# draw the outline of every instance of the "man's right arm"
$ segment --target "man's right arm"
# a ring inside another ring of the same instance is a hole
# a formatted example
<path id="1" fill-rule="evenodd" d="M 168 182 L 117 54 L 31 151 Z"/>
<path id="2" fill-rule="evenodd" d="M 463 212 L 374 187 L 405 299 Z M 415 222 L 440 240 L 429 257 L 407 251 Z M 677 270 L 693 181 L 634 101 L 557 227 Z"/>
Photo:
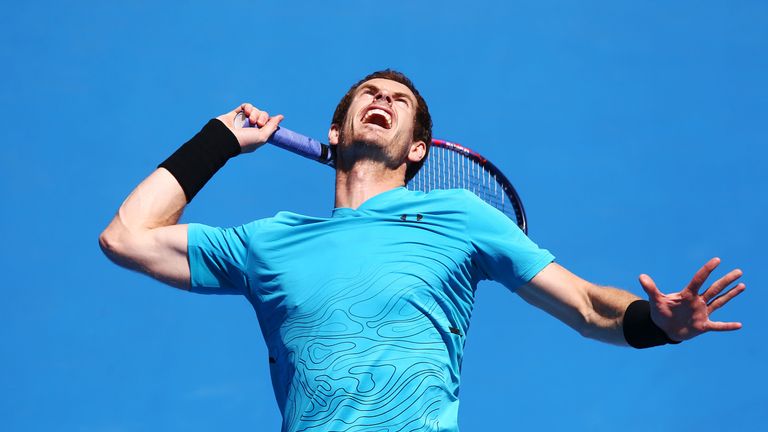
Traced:
<path id="1" fill-rule="evenodd" d="M 187 252 L 187 225 L 177 223 L 188 201 L 185 191 L 175 176 L 165 168 L 159 168 L 136 187 L 121 205 L 116 215 L 99 237 L 99 244 L 106 255 L 116 264 L 148 275 L 162 282 L 178 288 L 190 289 L 190 271 Z M 250 104 L 243 104 L 234 110 L 217 118 L 236 136 L 242 153 L 251 152 L 266 142 L 282 120 L 282 116 L 269 117 L 268 113 L 258 110 Z M 236 112 L 244 111 L 253 124 L 257 124 L 260 128 L 234 129 L 232 126 Z"/>
<path id="2" fill-rule="evenodd" d="M 99 237 L 99 243 L 103 251 L 113 262 L 124 267 L 141 272 L 172 286 L 189 290 L 190 272 L 187 257 L 187 225 L 176 225 L 186 204 L 186 198 L 183 190 L 173 175 L 164 168 L 158 168 L 135 189 L 122 204 L 114 218 Z"/>

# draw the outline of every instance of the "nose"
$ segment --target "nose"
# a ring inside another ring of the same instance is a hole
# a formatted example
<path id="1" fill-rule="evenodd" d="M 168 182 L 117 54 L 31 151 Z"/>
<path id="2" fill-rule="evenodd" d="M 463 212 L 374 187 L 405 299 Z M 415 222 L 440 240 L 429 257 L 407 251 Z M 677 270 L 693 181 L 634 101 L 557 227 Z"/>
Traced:
<path id="1" fill-rule="evenodd" d="M 379 102 L 384 102 L 389 105 L 393 104 L 392 103 L 392 98 L 386 90 L 379 90 L 376 94 L 374 98 L 374 101 Z"/>

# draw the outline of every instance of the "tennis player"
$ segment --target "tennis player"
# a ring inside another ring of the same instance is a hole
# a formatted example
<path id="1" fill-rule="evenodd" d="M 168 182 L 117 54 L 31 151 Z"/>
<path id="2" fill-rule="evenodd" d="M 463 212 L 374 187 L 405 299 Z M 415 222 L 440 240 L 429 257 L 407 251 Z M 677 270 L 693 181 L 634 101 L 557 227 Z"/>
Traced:
<path id="1" fill-rule="evenodd" d="M 477 283 L 485 279 L 497 280 L 526 301 L 546 311 L 588 338 L 640 348 L 679 343 L 709 331 L 739 330 L 740 322 L 711 322 L 710 315 L 744 290 L 740 269 L 729 272 L 700 293 L 702 286 L 721 260 L 713 258 L 695 273 L 689 285 L 677 293 L 663 294 L 647 274 L 638 280 L 648 296 L 647 302 L 628 292 L 587 282 L 553 261 L 554 256 L 525 236 L 514 222 L 466 190 L 410 191 L 403 186 L 418 171 L 430 148 L 432 121 L 426 103 L 407 76 L 389 69 L 371 74 L 352 86 L 334 112 L 328 138 L 337 148 L 335 206 L 330 217 L 316 217 L 284 212 L 236 227 L 220 228 L 193 223 L 177 224 L 185 206 L 230 157 L 252 152 L 265 143 L 282 119 L 246 103 L 212 120 L 131 192 L 99 239 L 103 252 L 118 265 L 137 270 L 170 285 L 198 293 L 243 295 L 253 304 L 269 353 L 269 366 L 275 395 L 283 418 L 282 431 L 457 431 L 458 403 L 461 364 Z M 242 111 L 257 128 L 233 128 L 234 117 Z"/>

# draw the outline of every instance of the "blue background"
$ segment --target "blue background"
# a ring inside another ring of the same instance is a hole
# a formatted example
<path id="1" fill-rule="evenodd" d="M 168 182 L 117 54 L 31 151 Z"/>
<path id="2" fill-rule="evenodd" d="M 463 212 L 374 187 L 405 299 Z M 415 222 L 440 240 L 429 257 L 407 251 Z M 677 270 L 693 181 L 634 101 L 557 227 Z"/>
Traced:
<path id="1" fill-rule="evenodd" d="M 0 423 L 8 431 L 279 430 L 279 416 L 270 385 L 264 345 L 251 306 L 242 298 L 191 295 L 115 266 L 101 254 L 96 239 L 128 193 L 166 157 L 211 118 L 245 101 L 286 116 L 284 126 L 324 139 L 334 106 L 352 82 L 372 71 L 392 66 L 410 75 L 430 104 L 437 136 L 474 147 L 506 171 L 526 202 L 533 238 L 556 255 L 560 263 L 586 279 L 643 294 L 636 276 L 648 272 L 664 291 L 677 291 L 712 255 L 723 258 L 717 276 L 736 266 L 744 269 L 747 291 L 715 315 L 718 320 L 742 320 L 745 328 L 735 333 L 706 335 L 682 345 L 639 351 L 586 340 L 493 282 L 480 286 L 464 363 L 460 423 L 463 431 L 510 430 L 673 431 L 768 430 L 765 242 L 768 122 L 768 3 L 760 1 L 541 2 L 310 2 L 273 4 L 264 2 L 12 2 L 0 14 L 1 94 L 0 160 L 2 297 L 0 309 Z M 182 220 L 229 227 L 286 210 L 327 216 L 333 203 L 333 171 L 272 148 L 231 160 L 187 208 Z"/>

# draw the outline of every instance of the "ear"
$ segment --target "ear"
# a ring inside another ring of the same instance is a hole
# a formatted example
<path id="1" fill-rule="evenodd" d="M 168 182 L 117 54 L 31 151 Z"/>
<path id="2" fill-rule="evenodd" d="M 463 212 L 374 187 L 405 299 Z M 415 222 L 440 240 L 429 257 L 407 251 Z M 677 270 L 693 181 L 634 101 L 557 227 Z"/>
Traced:
<path id="1" fill-rule="evenodd" d="M 417 141 L 412 144 L 408 156 L 408 160 L 411 162 L 418 162 L 422 160 L 426 156 L 427 150 L 426 144 L 422 141 Z"/>
<path id="2" fill-rule="evenodd" d="M 339 141 L 340 130 L 338 125 L 336 124 L 332 124 L 329 130 L 328 135 L 329 144 L 332 145 L 337 145 Z"/>

